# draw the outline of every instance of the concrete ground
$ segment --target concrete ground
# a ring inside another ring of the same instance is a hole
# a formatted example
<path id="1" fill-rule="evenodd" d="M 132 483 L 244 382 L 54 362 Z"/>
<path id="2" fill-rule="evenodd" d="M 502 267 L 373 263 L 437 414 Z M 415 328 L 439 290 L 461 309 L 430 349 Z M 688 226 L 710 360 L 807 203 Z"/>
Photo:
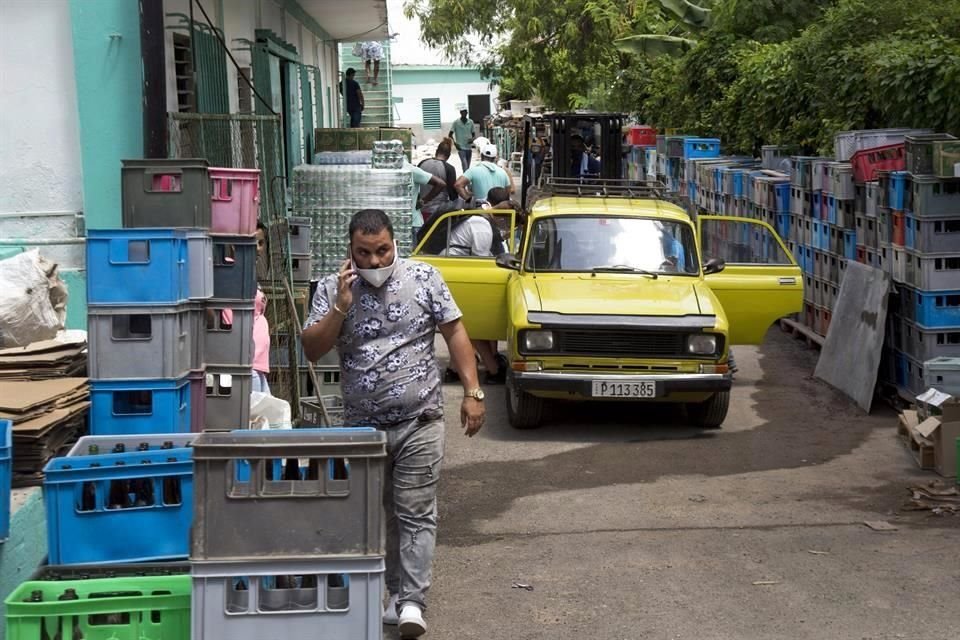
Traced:
<path id="1" fill-rule="evenodd" d="M 722 431 L 706 432 L 684 426 L 676 409 L 629 404 L 558 405 L 541 430 L 516 432 L 507 424 L 502 388 L 488 388 L 488 422 L 477 438 L 465 439 L 458 426 L 459 386 L 448 386 L 446 462 L 439 499 L 441 523 L 428 613 L 429 638 L 533 640 L 578 637 L 612 640 L 658 639 L 737 640 L 759 639 L 953 640 L 960 635 L 960 518 L 900 510 L 910 486 L 939 478 L 918 468 L 896 437 L 896 413 L 881 404 L 866 416 L 842 395 L 811 377 L 818 353 L 774 329 L 762 347 L 737 349 L 738 373 L 728 419 Z M 876 532 L 863 524 L 875 520 L 890 522 L 897 531 Z M 385 638 L 396 639 L 396 628 L 385 627 Z"/>

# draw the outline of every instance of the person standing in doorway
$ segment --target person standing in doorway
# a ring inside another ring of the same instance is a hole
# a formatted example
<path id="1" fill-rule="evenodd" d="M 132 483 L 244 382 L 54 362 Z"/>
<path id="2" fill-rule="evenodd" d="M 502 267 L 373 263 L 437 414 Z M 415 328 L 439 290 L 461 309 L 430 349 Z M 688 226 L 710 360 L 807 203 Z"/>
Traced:
<path id="1" fill-rule="evenodd" d="M 359 83 L 355 80 L 356 70 L 353 68 L 348 68 L 345 73 L 345 77 L 340 88 L 340 93 L 346 97 L 346 106 L 350 121 L 349 127 L 353 128 L 360 127 L 364 105 L 364 97 Z"/>
<path id="2" fill-rule="evenodd" d="M 449 136 L 453 139 L 459 155 L 463 172 L 470 168 L 472 153 L 471 145 L 473 144 L 475 136 L 475 125 L 473 121 L 467 117 L 468 113 L 467 108 L 460 108 L 460 118 L 453 122 Z"/>
<path id="3" fill-rule="evenodd" d="M 387 456 L 383 500 L 387 518 L 386 584 L 390 596 L 383 617 L 384 624 L 399 624 L 400 638 L 418 638 L 427 631 L 422 614 L 430 585 L 437 526 L 436 495 L 444 448 L 443 396 L 434 345 L 435 330 L 443 335 L 465 390 L 459 413 L 466 436 L 474 436 L 484 424 L 485 410 L 471 343 L 461 319 L 461 313 L 440 273 L 431 265 L 398 257 L 391 221 L 383 211 L 370 209 L 357 212 L 349 223 L 350 259 L 344 261 L 339 271 L 319 283 L 301 339 L 307 358 L 314 362 L 335 347 L 340 355 L 345 426 L 373 426 L 387 434 Z"/>

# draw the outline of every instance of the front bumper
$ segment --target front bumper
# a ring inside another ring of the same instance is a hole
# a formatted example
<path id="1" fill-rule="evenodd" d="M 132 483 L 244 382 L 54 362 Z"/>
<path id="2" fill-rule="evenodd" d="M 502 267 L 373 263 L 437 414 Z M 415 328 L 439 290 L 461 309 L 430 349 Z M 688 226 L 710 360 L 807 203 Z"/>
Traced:
<path id="1" fill-rule="evenodd" d="M 592 382 L 597 381 L 615 381 L 625 383 L 656 382 L 659 399 L 675 393 L 710 393 L 730 390 L 732 383 L 732 374 L 698 374 L 688 373 L 666 374 L 594 374 L 578 372 L 561 372 L 547 371 L 529 372 L 515 371 L 511 373 L 517 390 L 530 393 L 545 392 L 564 392 L 588 398 L 592 396 Z"/>

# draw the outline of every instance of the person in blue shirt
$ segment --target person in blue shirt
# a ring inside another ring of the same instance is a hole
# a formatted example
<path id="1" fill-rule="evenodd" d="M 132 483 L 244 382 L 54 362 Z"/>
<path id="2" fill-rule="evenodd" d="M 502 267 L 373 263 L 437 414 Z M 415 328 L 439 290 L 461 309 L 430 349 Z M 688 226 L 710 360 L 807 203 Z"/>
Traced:
<path id="1" fill-rule="evenodd" d="M 583 137 L 578 134 L 574 134 L 571 138 L 571 168 L 570 173 L 571 177 L 579 178 L 590 177 L 598 177 L 601 169 L 600 161 L 592 156 L 587 150 Z"/>

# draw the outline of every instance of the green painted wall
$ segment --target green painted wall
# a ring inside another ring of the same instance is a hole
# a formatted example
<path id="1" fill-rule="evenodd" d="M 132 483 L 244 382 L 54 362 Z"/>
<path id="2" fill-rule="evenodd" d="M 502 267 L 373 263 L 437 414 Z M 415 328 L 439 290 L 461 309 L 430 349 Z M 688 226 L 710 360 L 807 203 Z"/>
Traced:
<path id="1" fill-rule="evenodd" d="M 440 68 L 414 66 L 410 67 L 393 66 L 393 81 L 394 85 L 407 84 L 428 84 L 457 83 L 490 82 L 481 77 L 479 70 L 471 69 L 439 67 Z"/>
<path id="2" fill-rule="evenodd" d="M 70 6 L 79 120 L 85 218 L 87 229 L 121 227 L 120 160 L 143 157 L 142 100 L 142 72 L 140 38 L 139 3 L 134 0 L 70 0 Z"/>
<path id="3" fill-rule="evenodd" d="M 0 544 L 0 621 L 4 613 L 3 601 L 18 585 L 24 581 L 41 565 L 47 554 L 47 541 L 44 504 L 40 487 L 30 490 L 25 502 L 20 508 L 14 510 L 11 516 L 10 537 L 4 544 Z M 0 640 L 4 638 L 4 627 L 0 624 Z"/>
<path id="4" fill-rule="evenodd" d="M 60 276 L 66 285 L 68 290 L 67 311 L 65 325 L 66 329 L 87 329 L 86 282 L 86 270 L 60 270 Z"/>

